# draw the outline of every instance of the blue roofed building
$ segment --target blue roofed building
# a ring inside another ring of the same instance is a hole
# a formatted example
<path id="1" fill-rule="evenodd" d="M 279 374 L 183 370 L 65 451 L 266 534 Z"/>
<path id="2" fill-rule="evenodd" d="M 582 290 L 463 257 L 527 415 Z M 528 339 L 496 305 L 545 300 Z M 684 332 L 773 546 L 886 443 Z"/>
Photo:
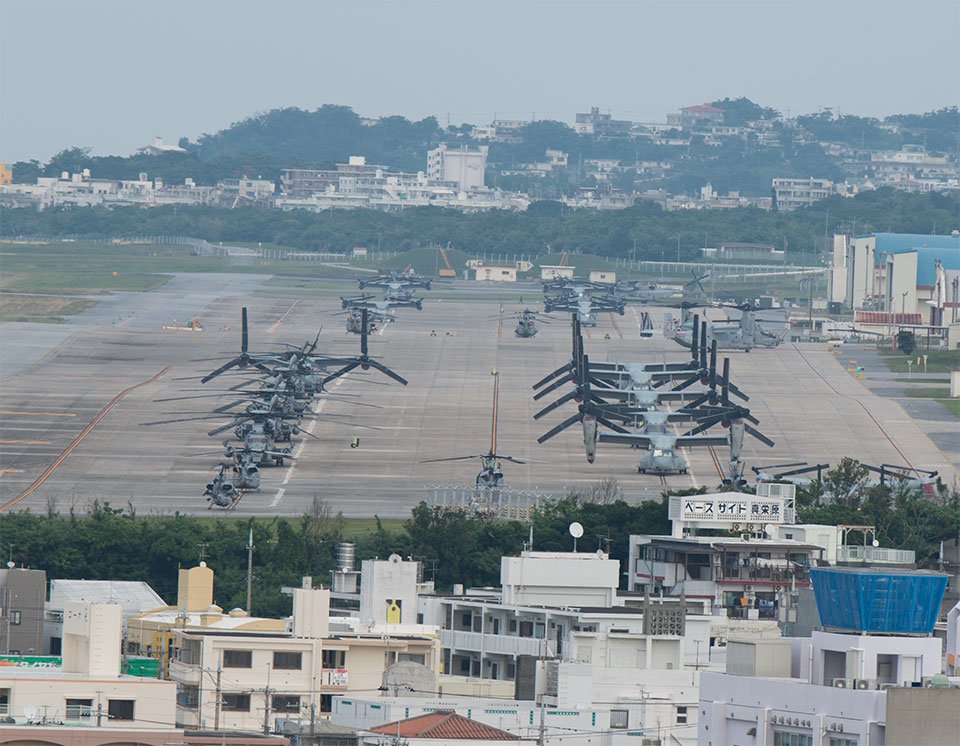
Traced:
<path id="1" fill-rule="evenodd" d="M 960 679 L 944 674 L 942 641 L 933 634 L 948 576 L 935 572 L 834 568 L 812 568 L 810 573 L 822 628 L 808 637 L 728 643 L 725 673 L 701 673 L 698 743 L 710 746 L 733 743 L 784 746 L 937 746 L 956 742 L 960 726 Z M 956 658 L 957 635 L 947 643 L 947 661 Z M 951 612 L 955 620 L 960 612 L 960 605 Z"/>
<path id="2" fill-rule="evenodd" d="M 958 287 L 960 283 L 960 232 L 954 231 L 948 235 L 877 233 L 835 237 L 831 266 L 831 300 L 841 302 L 840 293 L 843 288 L 842 301 L 845 307 L 860 311 L 884 313 L 887 324 L 947 325 L 958 320 Z"/>

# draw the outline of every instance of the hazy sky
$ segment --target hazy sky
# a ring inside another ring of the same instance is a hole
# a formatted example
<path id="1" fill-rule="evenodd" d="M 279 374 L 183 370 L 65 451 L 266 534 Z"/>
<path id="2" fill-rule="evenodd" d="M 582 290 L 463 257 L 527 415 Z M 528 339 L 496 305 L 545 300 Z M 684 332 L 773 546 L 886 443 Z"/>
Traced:
<path id="1" fill-rule="evenodd" d="M 960 102 L 960 2 L 956 0 L 793 0 L 729 1 L 645 0 L 545 2 L 479 0 L 326 2 L 319 0 L 0 0 L 0 160 L 45 159 L 67 146 L 89 146 L 97 154 L 127 154 L 159 135 L 170 141 L 220 129 L 251 114 L 277 107 L 315 108 L 325 103 L 349 105 L 362 116 L 401 114 L 414 119 L 434 114 L 442 121 L 484 123 L 493 118 L 551 118 L 572 122 L 575 113 L 595 105 L 619 118 L 663 122 L 667 111 L 717 98 L 742 96 L 796 115 L 829 106 L 860 115 L 922 112 Z"/>

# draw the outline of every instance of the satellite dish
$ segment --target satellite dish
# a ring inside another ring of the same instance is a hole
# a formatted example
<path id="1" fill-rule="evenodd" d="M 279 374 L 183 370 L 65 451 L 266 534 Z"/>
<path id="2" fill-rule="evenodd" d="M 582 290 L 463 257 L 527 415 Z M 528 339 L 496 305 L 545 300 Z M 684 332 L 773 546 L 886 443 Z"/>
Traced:
<path id="1" fill-rule="evenodd" d="M 773 525 L 771 524 L 765 524 L 764 527 L 764 533 L 768 536 L 772 536 L 773 532 Z"/>
<path id="2" fill-rule="evenodd" d="M 872 546 L 875 547 L 879 547 L 879 545 L 880 545 L 878 540 L 874 539 L 872 542 Z"/>
<path id="3" fill-rule="evenodd" d="M 36 706 L 29 704 L 23 705 L 22 711 L 25 718 L 28 722 L 32 722 L 35 718 L 37 714 L 38 710 Z"/>
<path id="4" fill-rule="evenodd" d="M 582 537 L 584 533 L 584 529 L 582 525 L 578 522 L 574 522 L 570 524 L 569 529 L 568 529 L 571 536 L 576 539 Z"/>

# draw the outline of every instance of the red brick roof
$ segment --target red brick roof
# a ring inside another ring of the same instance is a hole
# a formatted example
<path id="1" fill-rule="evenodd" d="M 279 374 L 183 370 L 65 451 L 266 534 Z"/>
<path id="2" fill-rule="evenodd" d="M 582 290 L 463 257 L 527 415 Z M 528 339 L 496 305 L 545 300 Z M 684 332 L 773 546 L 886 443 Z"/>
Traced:
<path id="1" fill-rule="evenodd" d="M 375 733 L 398 736 L 408 738 L 440 739 L 448 741 L 453 740 L 466 740 L 517 741 L 518 737 L 510 733 L 478 722 L 459 715 L 452 711 L 438 710 L 438 711 L 383 725 L 370 729 Z"/>

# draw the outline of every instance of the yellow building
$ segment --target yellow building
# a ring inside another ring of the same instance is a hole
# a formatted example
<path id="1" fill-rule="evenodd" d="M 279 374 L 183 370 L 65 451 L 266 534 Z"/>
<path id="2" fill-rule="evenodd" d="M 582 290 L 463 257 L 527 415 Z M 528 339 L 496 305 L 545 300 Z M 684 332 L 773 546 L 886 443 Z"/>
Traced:
<path id="1" fill-rule="evenodd" d="M 0 186 L 13 183 L 13 172 L 11 167 L 9 167 L 4 163 L 0 163 Z"/>

